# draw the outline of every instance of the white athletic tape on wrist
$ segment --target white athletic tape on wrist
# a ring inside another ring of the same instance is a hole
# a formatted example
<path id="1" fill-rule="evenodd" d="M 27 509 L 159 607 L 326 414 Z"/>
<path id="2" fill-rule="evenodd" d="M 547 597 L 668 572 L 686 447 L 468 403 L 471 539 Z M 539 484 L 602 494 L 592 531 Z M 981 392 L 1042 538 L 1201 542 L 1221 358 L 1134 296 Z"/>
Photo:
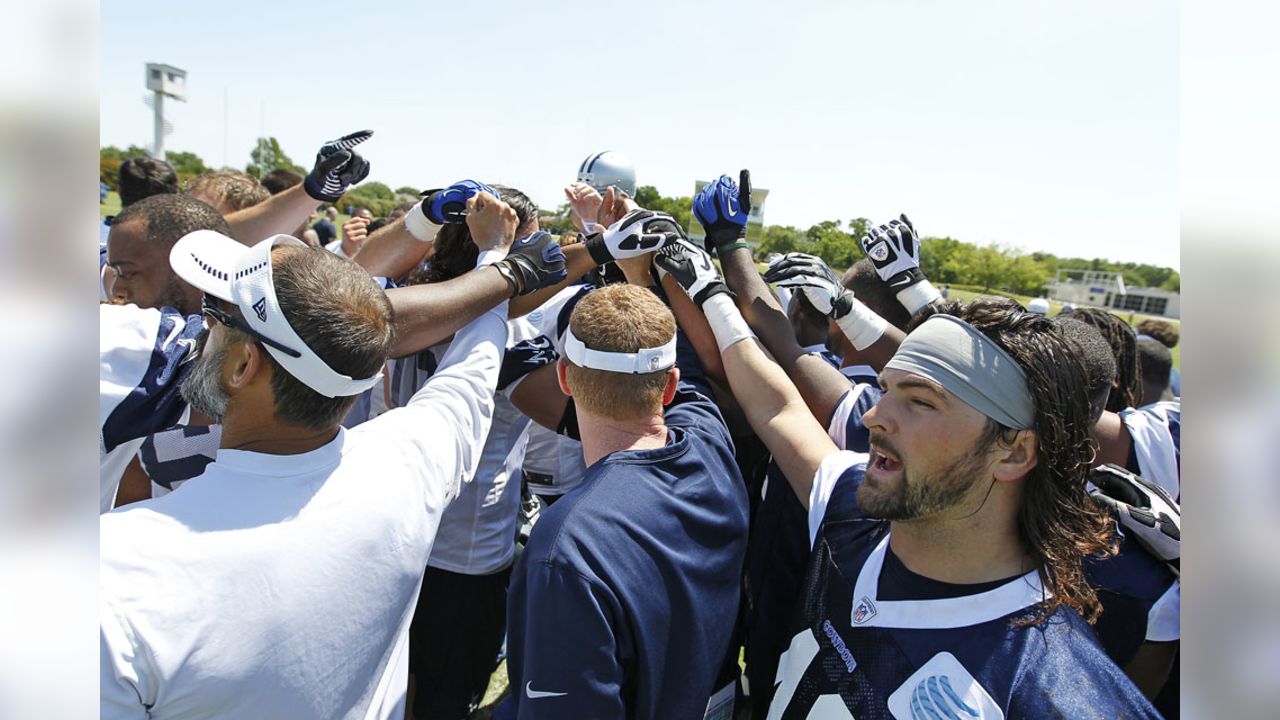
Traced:
<path id="1" fill-rule="evenodd" d="M 887 326 L 887 322 L 854 297 L 850 312 L 836 320 L 837 325 L 849 340 L 856 350 L 862 351 L 878 340 L 883 334 Z"/>
<path id="2" fill-rule="evenodd" d="M 724 293 L 719 293 L 707 299 L 703 304 L 702 309 L 717 341 L 718 347 L 721 352 L 739 341 L 756 337 L 742 316 L 731 297 Z"/>
<path id="3" fill-rule="evenodd" d="M 496 264 L 506 258 L 507 252 L 495 249 L 491 249 L 480 253 L 477 258 L 476 269 Z"/>
<path id="4" fill-rule="evenodd" d="M 662 346 L 655 348 L 643 348 L 633 353 L 595 350 L 588 347 L 574 335 L 571 329 L 566 329 L 564 345 L 566 358 L 575 365 L 580 367 L 627 374 L 645 374 L 667 370 L 676 364 L 676 336 Z"/>
<path id="5" fill-rule="evenodd" d="M 914 315 L 922 308 L 941 297 L 941 293 L 927 280 L 923 280 L 908 287 L 897 293 L 896 297 L 910 315 Z"/>
<path id="6" fill-rule="evenodd" d="M 418 241 L 427 242 L 434 240 L 438 227 L 427 219 L 422 207 L 424 200 L 420 200 L 415 206 L 408 211 L 404 217 L 405 226 L 409 233 Z"/>

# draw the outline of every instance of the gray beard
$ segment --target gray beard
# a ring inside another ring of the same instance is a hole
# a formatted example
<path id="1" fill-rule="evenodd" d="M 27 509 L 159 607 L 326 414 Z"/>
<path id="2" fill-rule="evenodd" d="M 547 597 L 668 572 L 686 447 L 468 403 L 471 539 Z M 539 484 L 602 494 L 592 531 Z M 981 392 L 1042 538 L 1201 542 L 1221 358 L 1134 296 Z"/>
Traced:
<path id="1" fill-rule="evenodd" d="M 216 423 L 221 423 L 231 396 L 221 384 L 220 371 L 227 353 L 225 345 L 211 351 L 206 338 L 202 351 L 181 387 L 181 396 L 194 409 L 208 416 Z"/>

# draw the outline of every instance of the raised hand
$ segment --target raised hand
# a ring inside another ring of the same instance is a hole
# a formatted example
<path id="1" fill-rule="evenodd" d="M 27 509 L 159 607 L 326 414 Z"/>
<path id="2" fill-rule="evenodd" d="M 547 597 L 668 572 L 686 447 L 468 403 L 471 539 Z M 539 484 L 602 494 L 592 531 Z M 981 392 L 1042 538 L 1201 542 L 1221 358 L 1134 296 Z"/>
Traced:
<path id="1" fill-rule="evenodd" d="M 342 236 L 347 242 L 354 243 L 357 247 L 367 238 L 368 234 L 367 228 L 371 221 L 367 218 L 361 217 L 352 217 L 342 224 Z"/>
<path id="2" fill-rule="evenodd" d="M 598 221 L 598 216 L 604 199 L 596 189 L 582 182 L 574 182 L 563 189 L 572 209 L 571 217 L 575 225 L 583 232 L 591 232 Z"/>
<path id="3" fill-rule="evenodd" d="M 494 265 L 513 286 L 513 295 L 526 295 L 542 288 L 557 284 L 567 277 L 566 261 L 560 246 L 554 237 L 545 231 L 539 231 L 515 242 L 505 259 Z"/>
<path id="4" fill-rule="evenodd" d="M 612 225 L 632 211 L 642 208 L 624 192 L 611 185 L 604 193 L 598 215 L 597 222 L 600 226 L 605 227 Z"/>
<path id="5" fill-rule="evenodd" d="M 686 238 L 680 238 L 662 247 L 654 257 L 654 265 L 660 277 L 671 275 L 693 301 L 700 307 L 710 298 L 718 294 L 732 294 L 723 281 L 709 254 Z"/>
<path id="6" fill-rule="evenodd" d="M 832 318 L 838 319 L 849 313 L 852 308 L 854 294 L 843 286 L 841 280 L 829 266 L 819 257 L 802 253 L 789 253 L 771 264 L 764 276 L 766 282 L 801 290 L 815 308 Z"/>
<path id="7" fill-rule="evenodd" d="M 370 169 L 369 162 L 351 149 L 373 136 L 373 130 L 364 130 L 352 133 L 322 145 L 317 154 L 314 167 L 304 180 L 304 191 L 314 199 L 326 202 L 336 202 L 349 188 L 367 177 Z"/>
<path id="8" fill-rule="evenodd" d="M 585 244 L 592 258 L 598 265 L 617 260 L 642 256 L 678 239 L 687 239 L 685 232 L 669 214 L 636 208 L 601 232 L 593 234 L 586 239 Z M 613 192 L 611 187 L 605 196 Z"/>
<path id="9" fill-rule="evenodd" d="M 1124 531 L 1135 539 L 1154 556 L 1170 565 L 1177 574 L 1180 555 L 1180 507 L 1161 487 L 1116 465 L 1106 464 L 1092 470 L 1088 478 L 1097 489 L 1091 493 L 1094 500 L 1112 510 Z"/>
<path id="10" fill-rule="evenodd" d="M 512 244 L 519 221 L 515 210 L 496 196 L 486 191 L 481 191 L 467 198 L 465 205 L 465 219 L 473 241 L 481 252 L 492 250 L 507 250 Z"/>
<path id="11" fill-rule="evenodd" d="M 920 270 L 920 245 L 913 227 L 904 213 L 899 219 L 870 230 L 860 241 L 863 250 L 871 260 L 879 276 L 896 292 L 926 279 Z"/>
<path id="12" fill-rule="evenodd" d="M 751 206 L 751 187 L 749 170 L 740 171 L 740 186 L 726 175 L 721 175 L 716 181 L 705 186 L 695 195 L 693 202 L 693 212 L 706 234 L 706 242 L 709 252 L 742 240 L 746 237 L 746 225 Z"/>
<path id="13" fill-rule="evenodd" d="M 495 198 L 499 197 L 498 192 L 486 184 L 467 179 L 455 183 L 443 189 L 425 191 L 426 198 L 421 204 L 422 211 L 428 220 L 438 225 L 449 223 L 460 223 L 466 221 L 469 200 L 481 192 L 486 192 Z"/>

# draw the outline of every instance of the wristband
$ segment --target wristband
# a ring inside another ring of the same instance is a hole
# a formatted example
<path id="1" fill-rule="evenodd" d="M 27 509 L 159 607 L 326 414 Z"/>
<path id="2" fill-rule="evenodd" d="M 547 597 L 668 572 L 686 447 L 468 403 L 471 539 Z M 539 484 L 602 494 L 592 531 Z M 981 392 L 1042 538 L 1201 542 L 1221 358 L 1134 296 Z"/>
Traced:
<path id="1" fill-rule="evenodd" d="M 727 253 L 732 250 L 740 248 L 745 248 L 750 249 L 750 244 L 746 242 L 739 241 L 716 247 L 716 251 L 717 255 L 722 255 Z"/>
<path id="2" fill-rule="evenodd" d="M 405 226 L 409 233 L 417 240 L 423 242 L 430 242 L 434 240 L 438 226 L 428 220 L 422 206 L 424 201 L 420 200 L 415 206 L 408 211 L 404 217 Z"/>
<path id="3" fill-rule="evenodd" d="M 883 334 L 887 327 L 887 322 L 858 300 L 853 297 L 851 311 L 836 320 L 837 325 L 857 351 L 862 351 L 877 341 Z"/>
<path id="4" fill-rule="evenodd" d="M 476 269 L 497 263 L 506 258 L 507 253 L 501 250 L 491 249 L 480 253 L 477 258 Z"/>
<path id="5" fill-rule="evenodd" d="M 719 350 L 723 352 L 729 347 L 742 340 L 755 339 L 755 335 L 745 321 L 730 295 L 723 293 L 717 293 L 704 302 L 702 309 L 715 336 Z"/>
<path id="6" fill-rule="evenodd" d="M 896 294 L 897 299 L 903 305 L 910 315 L 914 316 L 918 311 L 941 297 L 941 293 L 926 279 L 907 287 Z"/>

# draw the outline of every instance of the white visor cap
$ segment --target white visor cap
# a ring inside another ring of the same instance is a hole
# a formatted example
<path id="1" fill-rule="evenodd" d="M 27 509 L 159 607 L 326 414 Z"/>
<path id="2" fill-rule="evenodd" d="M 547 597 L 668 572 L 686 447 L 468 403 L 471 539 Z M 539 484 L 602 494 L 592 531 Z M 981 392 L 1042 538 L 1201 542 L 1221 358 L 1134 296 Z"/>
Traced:
<path id="1" fill-rule="evenodd" d="M 326 398 L 357 395 L 374 386 L 382 378 L 380 371 L 370 378 L 355 379 L 334 370 L 309 348 L 293 329 L 279 306 L 272 279 L 271 251 L 275 246 L 292 245 L 310 249 L 306 244 L 289 235 L 276 235 L 249 247 L 216 231 L 199 230 L 183 236 L 170 251 L 170 265 L 179 277 L 206 293 L 235 304 L 249 328 L 300 353 L 294 357 L 267 344 L 261 344 L 288 373 Z"/>

